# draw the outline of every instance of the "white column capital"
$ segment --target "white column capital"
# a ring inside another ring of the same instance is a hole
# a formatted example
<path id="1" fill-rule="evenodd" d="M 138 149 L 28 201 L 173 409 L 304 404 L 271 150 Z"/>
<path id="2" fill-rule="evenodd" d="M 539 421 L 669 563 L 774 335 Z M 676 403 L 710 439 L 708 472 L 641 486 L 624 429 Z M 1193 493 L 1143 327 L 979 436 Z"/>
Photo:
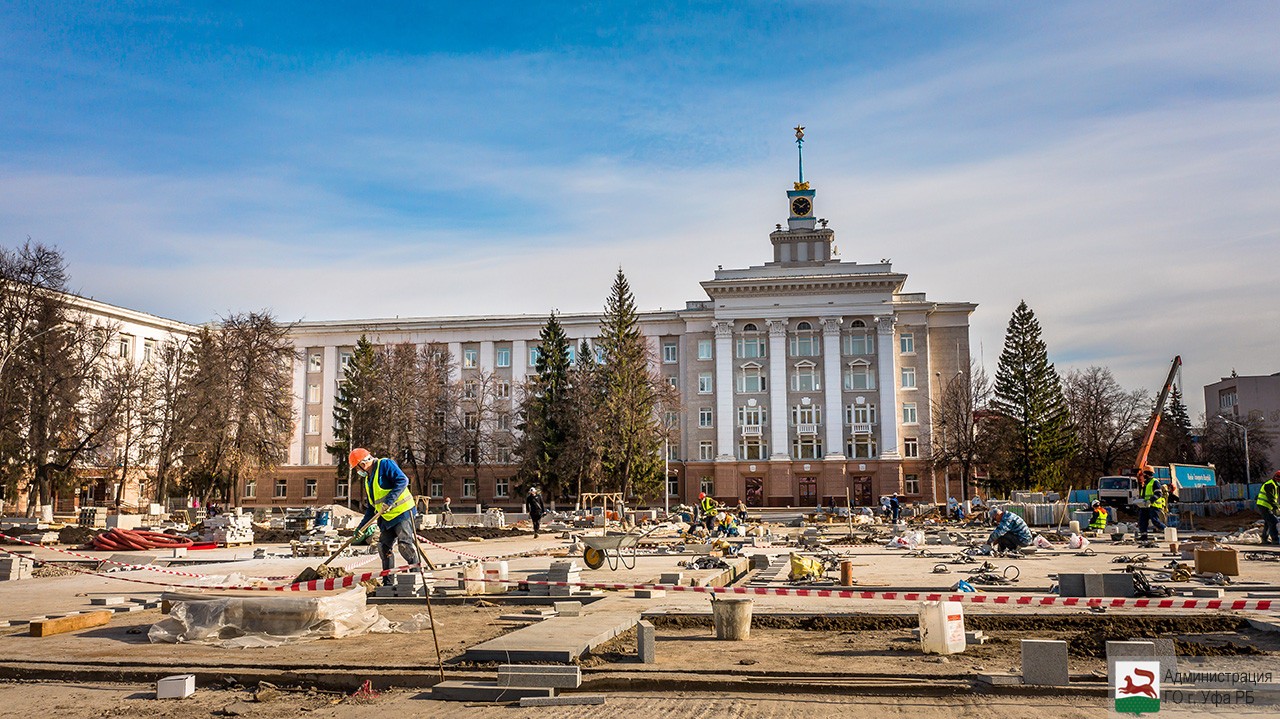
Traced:
<path id="1" fill-rule="evenodd" d="M 722 338 L 728 338 L 732 336 L 733 330 L 733 323 L 730 321 L 714 321 L 712 325 L 717 339 Z"/>
<path id="2" fill-rule="evenodd" d="M 784 318 L 777 318 L 766 320 L 766 323 L 770 337 L 785 337 L 787 332 L 788 319 Z"/>
<path id="3" fill-rule="evenodd" d="M 820 317 L 819 320 L 824 335 L 835 334 L 839 334 L 842 321 L 842 317 Z"/>
<path id="4" fill-rule="evenodd" d="M 896 315 L 883 315 L 875 318 L 878 333 L 881 335 L 892 335 L 897 321 Z"/>

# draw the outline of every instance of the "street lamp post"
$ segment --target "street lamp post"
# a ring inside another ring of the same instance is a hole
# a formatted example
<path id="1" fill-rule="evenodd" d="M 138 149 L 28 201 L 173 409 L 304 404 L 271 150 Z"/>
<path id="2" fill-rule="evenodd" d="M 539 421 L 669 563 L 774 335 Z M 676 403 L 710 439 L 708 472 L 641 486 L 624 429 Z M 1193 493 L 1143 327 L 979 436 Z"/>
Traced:
<path id="1" fill-rule="evenodd" d="M 664 497 L 664 522 L 666 516 L 669 515 L 669 503 L 670 495 L 669 488 L 670 482 L 669 459 L 669 439 L 664 437 L 663 453 L 664 463 L 664 472 L 662 490 Z"/>
<path id="2" fill-rule="evenodd" d="M 1243 433 L 1244 452 L 1245 454 L 1246 484 L 1251 483 L 1251 472 L 1248 437 L 1248 428 L 1241 424 L 1228 419 L 1221 415 L 1217 415 L 1223 422 L 1237 427 L 1241 429 Z"/>

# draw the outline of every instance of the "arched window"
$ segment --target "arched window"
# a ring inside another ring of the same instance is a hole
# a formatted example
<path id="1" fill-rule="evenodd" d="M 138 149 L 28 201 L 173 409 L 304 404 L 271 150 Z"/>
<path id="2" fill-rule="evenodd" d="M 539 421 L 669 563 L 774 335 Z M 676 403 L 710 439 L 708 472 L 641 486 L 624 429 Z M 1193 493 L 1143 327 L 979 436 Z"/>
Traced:
<path id="1" fill-rule="evenodd" d="M 857 328 L 861 329 L 866 328 L 865 322 L 861 320 L 853 320 L 850 324 L 850 328 Z"/>
<path id="2" fill-rule="evenodd" d="M 753 323 L 745 323 L 742 328 L 742 332 L 759 332 L 758 327 Z"/>
<path id="3" fill-rule="evenodd" d="M 806 321 L 802 321 L 797 324 L 796 331 L 812 331 L 812 324 Z"/>
<path id="4" fill-rule="evenodd" d="M 743 335 L 737 338 L 736 345 L 736 356 L 740 358 L 749 359 L 762 358 L 766 356 L 767 340 L 763 337 L 754 323 L 746 323 L 743 327 Z"/>
<path id="5" fill-rule="evenodd" d="M 790 354 L 794 357 L 814 357 L 820 355 L 820 339 L 814 331 L 811 323 L 807 321 L 801 321 L 796 326 L 796 332 L 790 337 Z"/>

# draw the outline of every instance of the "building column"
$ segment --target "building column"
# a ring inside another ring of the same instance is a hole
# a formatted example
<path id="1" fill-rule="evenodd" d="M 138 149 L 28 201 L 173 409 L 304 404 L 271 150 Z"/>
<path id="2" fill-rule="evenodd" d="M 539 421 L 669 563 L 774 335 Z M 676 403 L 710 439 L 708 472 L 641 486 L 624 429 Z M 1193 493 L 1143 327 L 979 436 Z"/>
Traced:
<path id="1" fill-rule="evenodd" d="M 514 340 L 512 343 L 512 352 L 511 367 L 513 390 L 524 385 L 528 371 L 528 349 L 526 340 Z"/>
<path id="2" fill-rule="evenodd" d="M 335 439 L 332 419 L 338 392 L 338 384 L 342 378 L 342 370 L 339 366 L 339 354 L 337 346 L 325 346 L 322 351 L 321 398 L 321 428 L 320 441 L 322 447 L 333 444 Z M 304 449 L 299 464 L 306 464 L 305 448 L 306 416 L 300 418 L 303 423 Z"/>
<path id="3" fill-rule="evenodd" d="M 825 458 L 835 460 L 843 460 L 845 456 L 843 450 L 843 420 L 840 339 L 840 327 L 841 319 L 837 317 L 824 317 L 820 319 L 823 341 L 823 380 L 825 384 L 825 398 L 826 410 L 824 414 L 826 451 Z"/>
<path id="4" fill-rule="evenodd" d="M 879 458 L 893 460 L 901 459 L 898 447 L 898 426 L 900 415 L 896 399 L 896 362 L 897 354 L 895 342 L 894 327 L 896 319 L 893 315 L 876 317 L 877 331 L 877 359 L 880 412 L 880 445 Z"/>
<path id="5" fill-rule="evenodd" d="M 789 408 L 787 402 L 787 319 L 768 320 L 769 347 L 770 442 L 772 447 L 769 459 L 778 461 L 789 460 Z"/>
<path id="6" fill-rule="evenodd" d="M 457 382 L 460 378 L 460 373 L 463 360 L 462 355 L 462 342 L 448 342 L 447 347 L 451 362 L 449 366 L 449 379 L 451 383 Z"/>
<path id="7" fill-rule="evenodd" d="M 713 322 L 715 337 L 715 372 L 713 380 L 716 400 L 716 418 L 717 454 L 716 461 L 733 461 L 736 456 L 734 438 L 735 426 L 733 400 L 733 323 L 726 321 Z"/>
<path id="8" fill-rule="evenodd" d="M 482 341 L 479 350 L 479 362 L 478 366 L 482 371 L 492 373 L 495 369 L 495 343 L 492 341 Z"/>

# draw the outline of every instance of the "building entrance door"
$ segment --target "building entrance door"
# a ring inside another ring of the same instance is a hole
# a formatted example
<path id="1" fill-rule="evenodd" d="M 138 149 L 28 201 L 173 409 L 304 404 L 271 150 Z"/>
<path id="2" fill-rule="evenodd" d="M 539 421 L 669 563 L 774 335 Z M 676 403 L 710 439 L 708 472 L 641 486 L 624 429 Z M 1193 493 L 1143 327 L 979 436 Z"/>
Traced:
<path id="1" fill-rule="evenodd" d="M 763 507 L 763 478 L 759 477 L 747 477 L 745 480 L 746 504 L 750 507 Z"/>
<path id="2" fill-rule="evenodd" d="M 870 477 L 856 477 L 852 479 L 852 501 L 857 506 L 872 506 L 872 483 Z"/>
<path id="3" fill-rule="evenodd" d="M 799 480 L 799 502 L 800 506 L 817 506 L 817 485 L 816 478 L 812 477 L 801 477 Z"/>

